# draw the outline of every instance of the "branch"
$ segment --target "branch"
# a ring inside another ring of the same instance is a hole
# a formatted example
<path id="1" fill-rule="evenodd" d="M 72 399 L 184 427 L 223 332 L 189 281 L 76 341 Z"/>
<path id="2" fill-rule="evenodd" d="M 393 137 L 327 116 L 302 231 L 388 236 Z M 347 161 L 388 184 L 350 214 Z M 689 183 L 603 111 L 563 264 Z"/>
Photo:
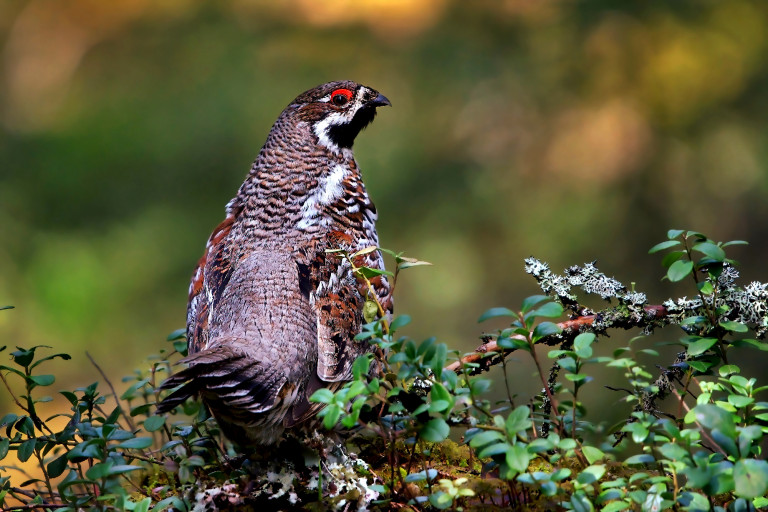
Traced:
<path id="1" fill-rule="evenodd" d="M 695 332 L 695 318 L 703 316 L 707 309 L 718 308 L 726 312 L 718 319 L 738 322 L 753 328 L 758 339 L 768 334 L 768 283 L 753 282 L 742 288 L 735 285 L 739 274 L 733 266 L 725 262 L 718 278 L 706 278 L 717 292 L 692 298 L 667 299 L 662 305 L 647 305 L 647 298 L 645 294 L 634 290 L 634 285 L 629 288 L 615 279 L 600 272 L 594 262 L 569 267 L 561 274 L 554 274 L 546 263 L 532 257 L 525 260 L 525 272 L 534 277 L 542 291 L 572 313 L 575 317 L 557 324 L 562 332 L 542 339 L 537 343 L 568 348 L 578 334 L 589 331 L 598 335 L 605 334 L 608 329 L 620 329 L 642 328 L 648 335 L 654 328 L 669 325 L 680 325 L 688 332 Z M 501 349 L 492 336 L 485 335 L 482 344 L 471 353 L 444 368 L 448 370 L 458 371 L 467 364 L 473 364 L 468 370 L 470 374 L 479 374 L 500 363 L 513 350 Z M 578 288 L 587 294 L 600 296 L 604 300 L 616 300 L 618 305 L 596 312 L 580 304 L 573 288 Z M 522 336 L 511 337 L 523 340 Z"/>
<path id="2" fill-rule="evenodd" d="M 542 338 L 538 343 L 550 346 L 567 345 L 573 342 L 576 336 L 583 332 L 590 332 L 603 333 L 606 328 L 606 322 L 610 319 L 610 326 L 627 329 L 634 328 L 645 328 L 657 324 L 659 320 L 667 316 L 667 311 L 664 306 L 656 305 L 643 307 L 645 314 L 634 318 L 617 316 L 615 310 L 608 310 L 594 314 L 581 316 L 555 324 L 561 329 L 560 333 Z M 487 371 L 493 366 L 499 363 L 510 353 L 516 349 L 503 349 L 498 346 L 497 341 L 488 336 L 484 336 L 482 344 L 471 353 L 445 367 L 445 369 L 456 372 L 469 363 L 480 363 L 477 367 L 469 368 L 469 374 L 474 375 Z M 525 336 L 515 335 L 509 338 L 525 340 Z M 494 355 L 488 357 L 489 353 Z"/>

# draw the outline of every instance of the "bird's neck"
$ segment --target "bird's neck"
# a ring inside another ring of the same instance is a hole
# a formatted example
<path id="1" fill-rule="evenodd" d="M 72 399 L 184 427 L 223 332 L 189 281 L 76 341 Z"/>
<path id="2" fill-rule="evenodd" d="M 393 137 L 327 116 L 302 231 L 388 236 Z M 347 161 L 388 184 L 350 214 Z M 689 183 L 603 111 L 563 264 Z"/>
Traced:
<path id="1" fill-rule="evenodd" d="M 286 145 L 284 140 L 272 143 L 268 140 L 252 167 L 250 174 L 239 190 L 238 195 L 228 204 L 228 214 L 240 210 L 245 223 L 254 229 L 285 232 L 294 230 L 310 233 L 323 232 L 333 228 L 347 216 L 372 208 L 358 167 L 351 150 L 335 152 L 320 144 L 306 144 Z"/>

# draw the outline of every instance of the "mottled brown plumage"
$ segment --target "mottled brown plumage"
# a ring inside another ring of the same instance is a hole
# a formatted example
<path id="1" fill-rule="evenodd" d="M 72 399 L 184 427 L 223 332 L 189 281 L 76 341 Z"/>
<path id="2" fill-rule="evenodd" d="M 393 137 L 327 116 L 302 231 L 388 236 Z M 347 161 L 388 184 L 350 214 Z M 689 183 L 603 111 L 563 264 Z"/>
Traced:
<path id="1" fill-rule="evenodd" d="M 301 424 L 316 414 L 318 406 L 307 399 L 319 387 L 334 387 L 351 378 L 351 366 L 356 357 L 372 349 L 367 343 L 353 340 L 363 324 L 362 308 L 370 291 L 353 276 L 348 262 L 325 250 L 339 248 L 353 252 L 379 243 L 375 227 L 376 211 L 366 191 L 351 149 L 356 134 L 374 119 L 376 108 L 390 102 L 376 91 L 353 82 L 343 81 L 321 85 L 297 97 L 279 116 L 239 192 L 227 205 L 225 219 L 213 232 L 191 281 L 187 319 L 188 357 L 182 361 L 189 366 L 166 380 L 162 388 L 180 387 L 158 405 L 158 412 L 168 411 L 191 396 L 199 393 L 229 438 L 241 444 L 272 444 L 278 440 L 284 429 Z M 391 310 L 390 287 L 384 278 L 373 279 L 376 296 L 387 311 Z M 379 252 L 367 254 L 361 264 L 384 269 Z"/>

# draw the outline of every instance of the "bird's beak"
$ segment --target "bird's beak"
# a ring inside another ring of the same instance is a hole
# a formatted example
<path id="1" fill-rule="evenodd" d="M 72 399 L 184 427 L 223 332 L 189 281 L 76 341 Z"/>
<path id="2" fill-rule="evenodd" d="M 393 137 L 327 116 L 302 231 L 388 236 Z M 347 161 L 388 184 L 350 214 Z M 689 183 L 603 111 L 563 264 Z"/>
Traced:
<path id="1" fill-rule="evenodd" d="M 391 106 L 391 102 L 382 94 L 378 93 L 378 95 L 373 99 L 367 102 L 370 106 L 376 107 L 383 106 Z"/>

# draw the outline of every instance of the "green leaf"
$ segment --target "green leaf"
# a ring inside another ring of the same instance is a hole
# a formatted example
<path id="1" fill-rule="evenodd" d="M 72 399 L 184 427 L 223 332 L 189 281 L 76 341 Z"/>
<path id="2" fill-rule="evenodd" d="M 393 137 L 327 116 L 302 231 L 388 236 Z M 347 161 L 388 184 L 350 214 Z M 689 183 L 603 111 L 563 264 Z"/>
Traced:
<path id="1" fill-rule="evenodd" d="M 177 329 L 170 333 L 167 337 L 167 341 L 172 342 L 170 341 L 183 340 L 181 339 L 186 340 L 186 329 L 184 328 L 180 328 L 182 329 Z"/>
<path id="2" fill-rule="evenodd" d="M 429 495 L 428 500 L 435 508 L 439 510 L 443 510 L 447 509 L 453 505 L 453 497 L 447 493 L 442 491 L 438 491 Z"/>
<path id="3" fill-rule="evenodd" d="M 694 245 L 692 249 L 699 252 L 712 259 L 721 262 L 725 259 L 725 253 L 723 249 L 715 244 L 711 242 L 707 241 Z"/>
<path id="4" fill-rule="evenodd" d="M 648 251 L 649 254 L 653 254 L 660 251 L 679 245 L 681 242 L 677 240 L 669 240 L 662 242 L 655 245 Z"/>
<path id="5" fill-rule="evenodd" d="M 411 317 L 408 315 L 399 315 L 391 322 L 390 326 L 390 330 L 393 331 L 397 330 L 407 325 L 411 322 Z"/>
<path id="6" fill-rule="evenodd" d="M 136 465 L 115 465 L 108 469 L 108 476 L 126 473 L 134 471 L 144 469 L 140 466 Z"/>
<path id="7" fill-rule="evenodd" d="M 4 459 L 7 455 L 9 451 L 10 443 L 10 439 L 3 437 L 0 441 L 0 461 Z"/>
<path id="8" fill-rule="evenodd" d="M 36 346 L 29 349 L 24 349 L 17 347 L 18 350 L 11 352 L 11 355 L 15 363 L 20 366 L 25 367 L 30 365 L 34 358 L 35 350 L 40 347 L 51 348 L 47 346 L 39 345 L 41 346 Z"/>
<path id="9" fill-rule="evenodd" d="M 605 456 L 604 452 L 597 448 L 592 446 L 586 445 L 582 447 L 582 451 L 588 462 L 591 464 L 601 459 Z"/>
<path id="10" fill-rule="evenodd" d="M 604 465 L 591 465 L 580 472 L 577 477 L 577 481 L 583 485 L 590 484 L 595 482 L 599 480 L 605 473 L 606 469 Z"/>
<path id="11" fill-rule="evenodd" d="M 742 455 L 749 454 L 753 444 L 755 441 L 759 442 L 763 436 L 762 428 L 758 424 L 740 428 L 738 440 L 739 447 L 739 451 Z"/>
<path id="12" fill-rule="evenodd" d="M 151 411 L 155 404 L 148 403 L 146 404 L 142 404 L 138 406 L 131 408 L 130 412 L 130 416 L 133 417 L 141 415 L 147 416 L 151 414 L 150 410 Z"/>
<path id="13" fill-rule="evenodd" d="M 744 498 L 754 498 L 762 496 L 768 491 L 768 462 L 764 460 L 747 459 L 743 459 L 736 462 L 733 469 L 733 474 L 735 489 L 735 494 Z"/>
<path id="14" fill-rule="evenodd" d="M 500 454 L 505 453 L 511 449 L 511 445 L 506 442 L 501 442 L 490 444 L 482 449 L 476 454 L 480 458 L 485 458 Z"/>
<path id="15" fill-rule="evenodd" d="M 470 380 L 470 386 L 471 390 L 474 395 L 480 395 L 486 392 L 490 389 L 491 385 L 491 380 L 483 378 L 474 378 Z"/>
<path id="16" fill-rule="evenodd" d="M 439 413 L 451 409 L 452 403 L 446 400 L 432 400 L 428 405 L 428 411 L 434 413 Z"/>
<path id="17" fill-rule="evenodd" d="M 326 388 L 321 388 L 316 391 L 312 394 L 310 398 L 310 402 L 330 404 L 334 398 L 334 393 Z"/>
<path id="18" fill-rule="evenodd" d="M 565 378 L 569 381 L 578 383 L 587 382 L 591 381 L 592 378 L 587 374 L 581 374 L 583 373 L 576 374 L 572 374 L 570 373 L 565 375 Z"/>
<path id="19" fill-rule="evenodd" d="M 528 406 L 521 405 L 517 407 L 510 413 L 505 422 L 505 427 L 510 438 L 512 438 L 519 433 L 524 431 L 531 427 L 533 423 L 530 418 L 531 411 Z"/>
<path id="20" fill-rule="evenodd" d="M 64 353 L 57 353 L 41 358 L 34 362 L 34 364 L 30 365 L 30 369 L 34 368 L 46 361 L 52 360 L 58 358 L 65 360 L 71 360 L 71 355 Z"/>
<path id="21" fill-rule="evenodd" d="M 22 416 L 15 425 L 15 428 L 20 432 L 30 437 L 34 435 L 34 423 L 29 416 Z"/>
<path id="22" fill-rule="evenodd" d="M 711 508 L 707 497 L 697 492 L 682 492 L 678 501 L 686 505 L 685 510 L 700 512 L 709 511 Z"/>
<path id="23" fill-rule="evenodd" d="M 521 443 L 519 443 L 510 447 L 506 454 L 505 459 L 507 466 L 517 473 L 521 473 L 526 471 L 530 462 L 534 455 L 528 452 L 525 445 Z"/>
<path id="24" fill-rule="evenodd" d="M 109 473 L 109 469 L 115 464 L 110 460 L 109 460 L 95 464 L 86 471 L 86 477 L 91 480 L 98 480 L 107 477 Z"/>
<path id="25" fill-rule="evenodd" d="M 743 339 L 741 340 L 736 340 L 731 343 L 734 346 L 740 347 L 745 346 L 763 351 L 768 351 L 768 343 L 761 341 L 750 339 Z"/>
<path id="26" fill-rule="evenodd" d="M 511 310 L 507 308 L 501 307 L 496 307 L 488 310 L 481 315 L 478 320 L 478 323 L 481 323 L 492 318 L 503 317 L 515 317 L 518 315 Z"/>
<path id="27" fill-rule="evenodd" d="M 693 267 L 693 262 L 689 261 L 675 261 L 669 268 L 667 272 L 667 276 L 670 281 L 674 282 L 678 282 L 682 280 L 692 273 Z"/>
<path id="28" fill-rule="evenodd" d="M 504 437 L 503 434 L 495 430 L 486 430 L 474 435 L 469 441 L 471 448 L 479 448 L 489 444 L 490 443 L 498 441 L 504 441 Z"/>
<path id="29" fill-rule="evenodd" d="M 67 467 L 68 463 L 67 454 L 65 453 L 47 464 L 48 477 L 55 478 L 61 475 Z"/>
<path id="30" fill-rule="evenodd" d="M 693 369 L 700 373 L 706 373 L 708 369 L 715 364 L 709 362 L 703 361 L 692 361 L 690 360 L 686 363 Z"/>
<path id="31" fill-rule="evenodd" d="M 699 404 L 686 415 L 686 423 L 690 423 L 693 421 L 689 419 L 690 413 L 693 413 L 697 422 L 709 429 L 715 430 L 716 429 L 732 439 L 736 438 L 736 432 L 735 425 L 732 413 L 712 404 Z"/>
<path id="32" fill-rule="evenodd" d="M 542 322 L 535 327 L 533 333 L 533 342 L 535 343 L 539 340 L 545 337 L 551 335 L 558 334 L 562 331 L 557 325 L 551 322 Z"/>
<path id="33" fill-rule="evenodd" d="M 158 502 L 154 505 L 153 510 L 163 511 L 171 507 L 175 510 L 188 510 L 188 504 L 183 501 L 182 499 L 177 496 L 170 496 Z"/>
<path id="34" fill-rule="evenodd" d="M 156 416 L 151 416 L 146 419 L 143 424 L 145 430 L 149 432 L 154 432 L 158 430 L 164 426 L 166 420 L 165 416 L 155 415 Z"/>
<path id="35" fill-rule="evenodd" d="M 523 300 L 521 310 L 524 314 L 531 310 L 534 306 L 544 301 L 549 299 L 549 297 L 545 295 L 533 295 L 535 296 L 530 296 Z"/>
<path id="36" fill-rule="evenodd" d="M 383 275 L 394 276 L 393 273 L 385 270 L 364 266 L 356 268 L 356 272 L 366 278 L 371 278 Z"/>
<path id="37" fill-rule="evenodd" d="M 148 512 L 149 508 L 152 503 L 152 498 L 147 497 L 142 500 L 136 503 L 134 507 L 132 512 Z"/>
<path id="38" fill-rule="evenodd" d="M 448 351 L 445 343 L 438 343 L 435 347 L 435 353 L 433 357 L 428 362 L 425 358 L 425 363 L 429 366 L 436 378 L 440 379 L 442 375 L 443 368 L 446 364 L 447 356 Z"/>
<path id="39" fill-rule="evenodd" d="M 29 377 L 29 379 L 39 386 L 48 386 L 52 384 L 55 380 L 54 375 L 34 375 Z"/>
<path id="40" fill-rule="evenodd" d="M 640 455 L 631 456 L 625 460 L 625 464 L 649 464 L 655 462 L 655 458 L 649 454 L 638 454 Z"/>
<path id="41" fill-rule="evenodd" d="M 429 442 L 441 442 L 446 439 L 450 432 L 450 429 L 447 423 L 442 418 L 433 418 L 424 425 L 419 433 L 421 438 Z"/>
<path id="42" fill-rule="evenodd" d="M 627 432 L 631 433 L 633 441 L 638 444 L 644 443 L 648 437 L 650 433 L 646 426 L 638 422 L 633 422 L 625 425 L 621 430 Z"/>
<path id="43" fill-rule="evenodd" d="M 360 379 L 367 375 L 373 358 L 373 354 L 367 353 L 357 357 L 353 363 L 352 369 L 353 377 L 356 380 Z"/>
<path id="44" fill-rule="evenodd" d="M 658 448 L 660 452 L 665 458 L 675 461 L 679 461 L 686 460 L 689 456 L 688 451 L 683 448 L 675 443 L 667 443 Z"/>
<path id="45" fill-rule="evenodd" d="M 438 471 L 434 469 L 428 469 L 425 471 L 420 471 L 416 473 L 411 473 L 406 476 L 404 480 L 407 483 L 425 481 L 430 480 L 434 480 L 438 475 Z"/>
<path id="46" fill-rule="evenodd" d="M 442 412 L 443 410 L 450 409 L 453 407 L 454 400 L 452 396 L 446 388 L 440 383 L 437 382 L 432 385 L 430 392 L 430 397 L 433 403 L 432 405 L 437 402 L 444 402 L 445 406 L 440 409 L 433 409 L 430 406 L 430 410 L 434 412 Z"/>
<path id="47" fill-rule="evenodd" d="M 631 508 L 631 504 L 626 501 L 613 501 L 601 508 L 601 512 L 619 512 Z"/>
<path id="48" fill-rule="evenodd" d="M 521 349 L 531 351 L 527 341 L 525 339 L 506 337 L 499 337 L 497 340 L 497 346 L 503 349 L 508 350 L 514 350 Z"/>
<path id="49" fill-rule="evenodd" d="M 681 326 L 693 325 L 699 323 L 703 323 L 707 321 L 707 318 L 703 316 L 697 315 L 699 316 L 694 316 L 688 317 L 683 319 L 679 324 Z"/>
<path id="50" fill-rule="evenodd" d="M 17 421 L 19 417 L 19 416 L 13 413 L 8 413 L 0 419 L 0 426 L 11 425 Z"/>
<path id="51" fill-rule="evenodd" d="M 551 318 L 555 318 L 560 317 L 563 313 L 563 306 L 558 303 L 554 302 L 548 302 L 542 306 L 532 311 L 525 316 L 538 316 Z"/>
<path id="52" fill-rule="evenodd" d="M 153 440 L 149 437 L 138 437 L 126 440 L 116 445 L 115 448 L 128 449 L 143 449 L 147 448 L 152 445 Z"/>
<path id="53" fill-rule="evenodd" d="M 736 374 L 740 373 L 740 368 L 736 365 L 730 364 L 728 365 L 724 365 L 718 369 L 718 372 L 721 377 L 726 377 L 732 374 Z"/>
<path id="54" fill-rule="evenodd" d="M 739 395 L 728 395 L 728 402 L 732 405 L 737 408 L 743 408 L 749 405 L 755 401 L 755 399 L 751 397 Z"/>
<path id="55" fill-rule="evenodd" d="M 687 254 L 683 251 L 673 251 L 666 254 L 662 259 L 661 263 L 664 268 L 668 268 L 675 262 L 679 260 Z"/>
<path id="56" fill-rule="evenodd" d="M 36 439 L 32 438 L 34 439 L 29 439 L 20 444 L 17 451 L 17 457 L 20 462 L 25 462 L 29 459 L 33 452 L 36 444 Z"/>
<path id="57" fill-rule="evenodd" d="M 701 338 L 688 344 L 687 351 L 690 356 L 696 356 L 702 354 L 711 348 L 718 340 L 714 338 Z"/>
<path id="58" fill-rule="evenodd" d="M 342 411 L 340 407 L 336 403 L 328 406 L 324 410 L 323 423 L 324 427 L 328 430 L 334 428 L 337 423 Z"/>
<path id="59" fill-rule="evenodd" d="M 567 372 L 574 373 L 578 370 L 578 367 L 575 359 L 571 357 L 563 357 L 557 361 L 560 367 L 567 371 Z"/>
<path id="60" fill-rule="evenodd" d="M 744 324 L 740 322 L 734 321 L 724 321 L 719 323 L 720 326 L 729 331 L 736 332 L 748 332 L 748 327 Z"/>
<path id="61" fill-rule="evenodd" d="M 188 345 L 186 340 L 184 339 L 179 339 L 181 340 L 177 340 L 173 341 L 173 347 L 175 351 L 183 355 L 184 356 L 188 355 Z"/>
<path id="62" fill-rule="evenodd" d="M 577 356 L 581 358 L 587 358 L 591 357 L 593 353 L 591 345 L 594 341 L 596 337 L 594 333 L 581 333 L 575 338 L 574 343 L 574 350 Z"/>
<path id="63" fill-rule="evenodd" d="M 682 234 L 683 234 L 684 230 L 673 229 L 671 229 L 667 231 L 667 236 L 669 240 L 677 238 Z"/>
<path id="64" fill-rule="evenodd" d="M 583 491 L 574 492 L 569 503 L 571 508 L 575 512 L 591 512 L 595 511 L 594 506 L 586 495 Z"/>

